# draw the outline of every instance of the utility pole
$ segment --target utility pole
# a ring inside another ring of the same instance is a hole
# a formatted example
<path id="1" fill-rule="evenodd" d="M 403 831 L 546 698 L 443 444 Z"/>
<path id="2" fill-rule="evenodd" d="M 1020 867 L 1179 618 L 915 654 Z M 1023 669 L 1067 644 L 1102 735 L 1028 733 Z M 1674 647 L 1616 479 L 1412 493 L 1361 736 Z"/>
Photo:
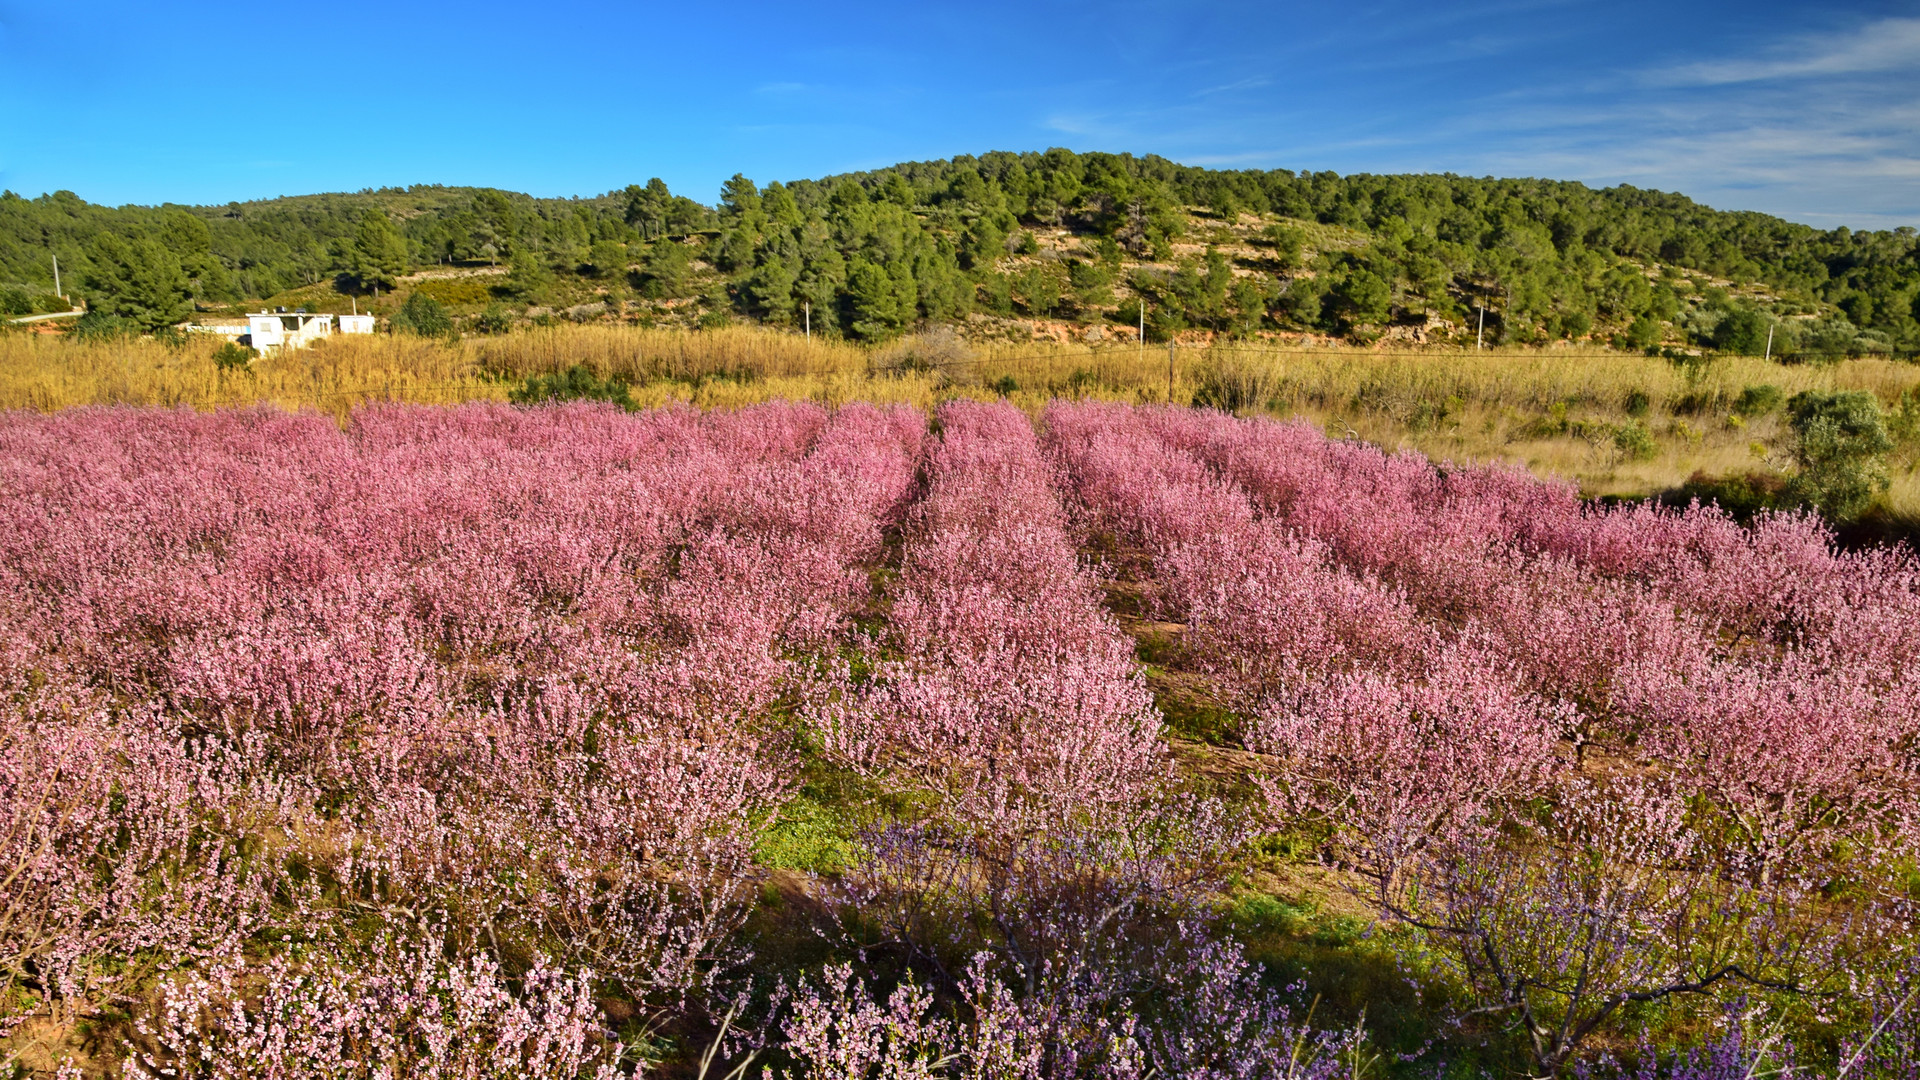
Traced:
<path id="1" fill-rule="evenodd" d="M 805 318 L 805 337 L 807 342 L 810 343 L 810 301 L 803 301 L 803 306 Z"/>
<path id="2" fill-rule="evenodd" d="M 1167 400 L 1169 405 L 1173 404 L 1174 374 L 1174 367 L 1176 343 L 1170 339 L 1168 354 L 1168 379 Z"/>
<path id="3" fill-rule="evenodd" d="M 1476 351 L 1481 351 L 1484 331 L 1484 320 L 1485 308 L 1483 302 L 1479 307 L 1479 311 L 1478 328 L 1476 334 Z"/>
<path id="4" fill-rule="evenodd" d="M 1139 349 L 1143 354 L 1144 346 L 1144 315 L 1145 303 L 1144 298 L 1140 298 L 1138 313 L 1139 323 L 1137 331 L 1137 340 Z"/>
<path id="5" fill-rule="evenodd" d="M 59 296 L 64 300 L 65 296 L 61 288 L 60 277 L 57 257 L 57 253 L 50 251 L 50 255 L 52 259 L 52 264 L 55 287 L 55 294 Z"/>
<path id="6" fill-rule="evenodd" d="M 1770 323 L 1764 359 L 1770 362 L 1771 346 L 1774 335 L 1774 325 Z"/>

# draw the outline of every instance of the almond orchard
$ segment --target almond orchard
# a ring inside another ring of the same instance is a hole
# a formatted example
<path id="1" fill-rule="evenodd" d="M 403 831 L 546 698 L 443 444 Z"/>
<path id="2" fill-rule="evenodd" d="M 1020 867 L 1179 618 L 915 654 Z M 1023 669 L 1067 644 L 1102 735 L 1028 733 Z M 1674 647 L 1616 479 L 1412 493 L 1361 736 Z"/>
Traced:
<path id="1" fill-rule="evenodd" d="M 1573 488 L 1499 466 L 1456 468 L 1288 423 L 1199 409 L 1056 401 L 1035 417 L 1009 404 L 951 401 L 935 409 L 771 403 L 730 411 L 576 405 L 365 406 L 348 415 L 115 408 L 0 414 L 0 1060 L 19 1077 L 316 1077 L 1265 1078 L 1543 1076 L 1682 1078 L 1920 1076 L 1920 563 L 1906 547 L 1843 547 L 1818 516 L 1585 503 Z M 1377 1000 L 1283 951 L 1244 914 L 1279 904 L 1349 912 L 1348 954 L 1380 961 Z M 1197 734 L 1172 721 L 1192 698 L 1218 721 Z"/>

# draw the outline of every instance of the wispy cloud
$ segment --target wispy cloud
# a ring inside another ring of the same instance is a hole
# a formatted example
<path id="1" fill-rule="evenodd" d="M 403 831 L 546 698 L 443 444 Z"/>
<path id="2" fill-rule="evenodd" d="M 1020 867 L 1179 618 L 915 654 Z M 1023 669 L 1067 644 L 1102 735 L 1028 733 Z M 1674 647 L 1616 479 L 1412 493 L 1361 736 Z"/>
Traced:
<path id="1" fill-rule="evenodd" d="M 1801 36 L 1764 45 L 1750 53 L 1676 66 L 1620 71 L 1548 91 L 1526 88 L 1489 96 L 1429 134 L 1401 145 L 1399 155 L 1412 160 L 1442 145 L 1469 171 L 1573 178 L 1682 191 L 1708 204 L 1730 209 L 1758 209 L 1814 224 L 1883 227 L 1920 223 L 1920 18 L 1866 21 L 1848 32 Z"/>
<path id="2" fill-rule="evenodd" d="M 1203 88 L 1194 92 L 1195 97 L 1218 95 L 1262 88 L 1270 86 L 1274 80 L 1267 76 L 1252 76 L 1220 85 Z"/>
<path id="3" fill-rule="evenodd" d="M 1889 18 L 1871 22 L 1845 33 L 1814 35 L 1797 41 L 1783 42 L 1761 56 L 1700 62 L 1647 73 L 1650 79 L 1658 83 L 1711 86 L 1894 71 L 1912 72 L 1920 68 L 1920 18 Z"/>
<path id="4" fill-rule="evenodd" d="M 1882 227 L 1920 223 L 1920 18 L 1862 19 L 1846 30 L 1783 34 L 1682 64 L 1649 65 L 1624 58 L 1610 65 L 1539 69 L 1476 93 L 1453 93 L 1474 77 L 1426 82 L 1380 78 L 1367 86 L 1432 88 L 1431 106 L 1407 108 L 1408 97 L 1388 94 L 1337 101 L 1317 96 L 1300 81 L 1238 71 L 1181 95 L 1127 105 L 1124 96 L 1085 97 L 1035 118 L 1044 129 L 1104 146 L 1147 148 L 1192 164 L 1539 176 L 1677 190 L 1715 207 L 1760 210 L 1813 224 Z M 1522 43 L 1559 29 L 1521 26 L 1513 39 Z M 1376 61 L 1360 60 L 1346 66 L 1348 78 Z M 1517 47 L 1490 37 L 1485 52 Z"/>

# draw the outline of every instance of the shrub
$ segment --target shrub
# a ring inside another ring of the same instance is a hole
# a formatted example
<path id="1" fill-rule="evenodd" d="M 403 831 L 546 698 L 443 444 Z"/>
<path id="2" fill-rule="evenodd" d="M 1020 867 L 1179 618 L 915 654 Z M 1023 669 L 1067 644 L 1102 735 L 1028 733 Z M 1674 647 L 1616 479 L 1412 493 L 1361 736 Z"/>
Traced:
<path id="1" fill-rule="evenodd" d="M 139 332 L 139 326 L 129 319 L 99 311 L 90 310 L 76 321 L 73 332 L 76 337 L 83 340 L 108 341 L 137 336 Z"/>
<path id="2" fill-rule="evenodd" d="M 0 290 L 0 316 L 25 316 L 33 313 L 33 297 L 24 289 L 9 287 Z"/>
<path id="3" fill-rule="evenodd" d="M 1786 493 L 1787 485 L 1784 479 L 1771 473 L 1754 471 L 1743 474 L 1713 477 L 1697 470 L 1684 484 L 1661 495 L 1658 500 L 1665 505 L 1684 508 L 1697 501 L 1704 505 L 1716 505 L 1739 522 L 1749 522 L 1761 511 L 1789 508 L 1792 504 Z"/>
<path id="4" fill-rule="evenodd" d="M 1636 419 L 1645 417 L 1650 412 L 1651 400 L 1646 390 L 1634 389 L 1628 393 L 1625 402 L 1625 409 L 1628 414 Z"/>
<path id="5" fill-rule="evenodd" d="M 218 369 L 223 371 L 244 370 L 258 354 L 254 349 L 228 340 L 212 351 L 211 358 Z"/>
<path id="6" fill-rule="evenodd" d="M 1199 374 L 1199 383 L 1194 392 L 1193 401 L 1194 406 L 1215 408 L 1227 412 L 1237 412 L 1264 408 L 1276 389 L 1273 373 L 1256 364 L 1229 358 L 1210 361 Z"/>
<path id="7" fill-rule="evenodd" d="M 512 325 L 512 316 L 504 305 L 496 302 L 488 306 L 474 321 L 474 327 L 479 333 L 491 335 L 508 332 Z"/>
<path id="8" fill-rule="evenodd" d="M 1888 416 L 1889 434 L 1897 441 L 1903 443 L 1911 442 L 1920 437 L 1920 392 L 1910 388 L 1903 392 Z"/>
<path id="9" fill-rule="evenodd" d="M 1770 384 L 1761 384 L 1744 388 L 1735 402 L 1732 411 L 1743 417 L 1754 417 L 1766 415 L 1779 407 L 1784 397 L 1783 391 L 1777 386 Z"/>
<path id="10" fill-rule="evenodd" d="M 451 335 L 454 331 L 454 325 L 444 306 L 430 295 L 417 291 L 412 294 L 392 321 L 396 328 L 424 337 L 438 337 Z"/>
<path id="11" fill-rule="evenodd" d="M 575 364 L 564 372 L 541 376 L 529 376 L 522 387 L 509 392 L 509 399 L 518 404 L 531 404 L 585 400 L 609 401 L 631 412 L 639 406 L 631 399 L 628 384 L 613 379 L 601 380 L 585 365 Z"/>
<path id="12" fill-rule="evenodd" d="M 1657 454 L 1658 448 L 1651 431 L 1638 419 L 1614 428 L 1613 442 L 1616 449 L 1625 459 L 1635 461 L 1649 460 Z"/>
<path id="13" fill-rule="evenodd" d="M 1635 318 L 1629 326 L 1625 334 L 1626 344 L 1631 348 L 1646 349 L 1657 345 L 1662 337 L 1662 327 L 1659 321 L 1647 315 L 1642 315 Z"/>
<path id="14" fill-rule="evenodd" d="M 1791 491 L 1835 520 L 1847 520 L 1857 516 L 1875 496 L 1890 486 L 1884 457 L 1894 447 L 1877 399 L 1867 391 L 1809 391 L 1796 394 L 1787 404 L 1790 425 L 1797 440 L 1795 454 L 1801 470 L 1791 483 Z"/>

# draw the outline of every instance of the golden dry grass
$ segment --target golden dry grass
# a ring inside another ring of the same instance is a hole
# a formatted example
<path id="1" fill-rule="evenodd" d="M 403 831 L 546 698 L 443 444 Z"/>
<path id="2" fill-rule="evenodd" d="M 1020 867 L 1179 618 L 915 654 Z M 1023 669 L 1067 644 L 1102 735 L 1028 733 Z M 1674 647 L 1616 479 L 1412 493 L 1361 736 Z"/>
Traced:
<path id="1" fill-rule="evenodd" d="M 815 377 L 866 371 L 868 350 L 841 342 L 745 327 L 690 331 L 587 324 L 536 328 L 499 337 L 471 339 L 464 347 L 484 369 L 521 375 L 562 370 L 575 364 L 587 364 L 603 377 L 616 377 L 639 383 L 663 379 L 694 380 L 706 376 L 750 373 L 756 377 Z"/>
<path id="2" fill-rule="evenodd" d="M 407 337 L 337 338 L 318 347 L 259 359 L 247 371 L 223 372 L 210 358 L 217 341 L 197 338 L 175 347 L 150 340 L 89 342 L 36 334 L 0 335 L 0 408 L 48 410 L 91 404 L 182 406 L 204 409 L 267 403 L 290 410 L 309 408 L 339 414 L 358 404 L 375 401 L 439 403 L 506 397 L 508 385 L 482 371 L 463 349 Z"/>
<path id="3" fill-rule="evenodd" d="M 941 331 L 875 348 L 748 327 L 695 331 L 564 325 L 444 343 L 398 335 L 335 339 L 306 351 L 260 358 L 245 372 L 221 372 L 211 360 L 212 339 L 171 346 L 150 340 L 88 343 L 45 334 L 0 334 L 0 408 L 50 409 L 106 403 L 211 408 L 261 403 L 344 416 L 357 404 L 380 401 L 436 403 L 504 398 L 523 378 L 585 364 L 601 376 L 630 381 L 634 400 L 645 406 L 677 400 L 729 409 L 769 399 L 900 402 L 928 408 L 947 397 L 1006 397 L 1034 412 L 1056 395 L 1149 403 L 1169 400 L 1169 346 L 1121 343 L 973 345 Z M 1641 494 L 1674 486 L 1694 473 L 1727 474 L 1780 466 L 1785 445 L 1778 415 L 1742 420 L 1730 408 L 1745 387 L 1771 384 L 1787 395 L 1806 389 L 1867 389 L 1891 406 L 1909 392 L 1920 397 L 1920 366 L 1859 359 L 1825 367 L 1787 366 L 1751 358 L 1727 358 L 1692 367 L 1632 354 L 1551 349 L 1466 351 L 1183 345 L 1171 349 L 1171 399 L 1177 403 L 1207 402 L 1310 419 L 1329 430 L 1462 463 L 1504 460 L 1578 482 L 1587 494 Z M 1897 456 L 1889 509 L 1920 517 L 1920 455 L 1908 446 Z M 1646 461 L 1626 458 L 1609 435 L 1640 404 L 1657 452 Z"/>

